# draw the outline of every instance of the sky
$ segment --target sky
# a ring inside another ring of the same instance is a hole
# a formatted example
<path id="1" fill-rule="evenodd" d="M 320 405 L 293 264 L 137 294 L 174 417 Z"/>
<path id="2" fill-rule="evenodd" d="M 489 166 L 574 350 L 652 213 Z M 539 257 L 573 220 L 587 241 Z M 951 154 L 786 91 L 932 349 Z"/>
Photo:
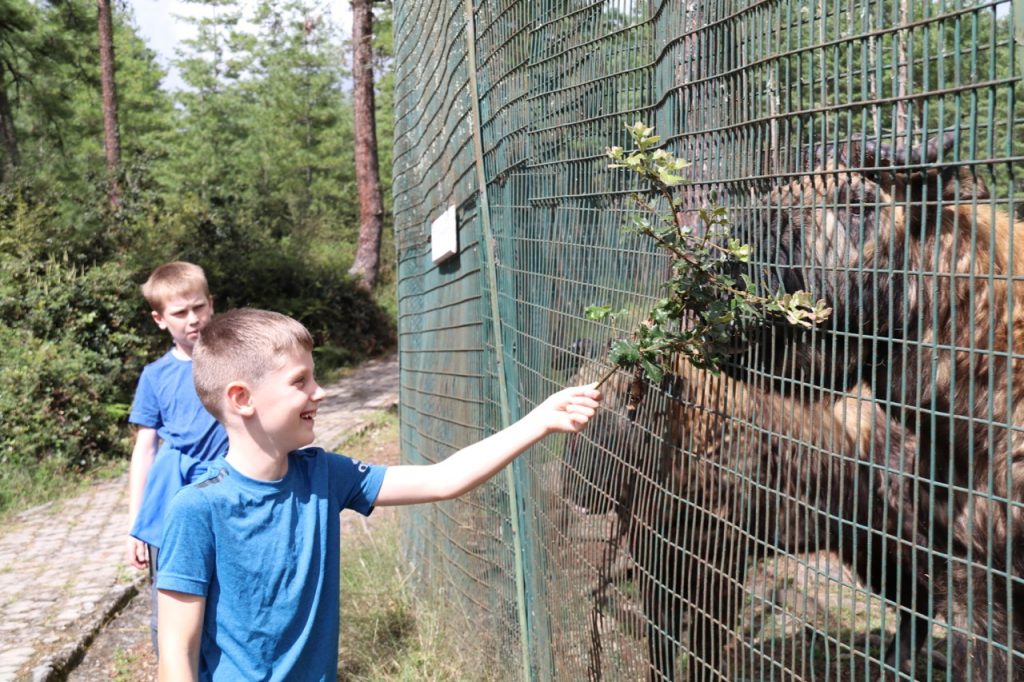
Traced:
<path id="1" fill-rule="evenodd" d="M 174 14 L 191 15 L 197 14 L 196 6 L 187 4 L 178 0 L 133 0 L 129 3 L 134 13 L 136 24 L 143 38 L 151 49 L 157 52 L 160 63 L 170 73 L 164 84 L 168 89 L 179 89 L 181 85 L 180 77 L 174 70 L 170 62 L 175 56 L 175 49 L 180 41 L 190 36 L 192 32 L 190 26 L 184 22 L 174 18 Z"/>
<path id="2" fill-rule="evenodd" d="M 183 85 L 179 75 L 170 62 L 176 57 L 175 50 L 180 42 L 194 35 L 193 27 L 181 19 L 176 19 L 174 15 L 191 16 L 202 16 L 206 8 L 178 0 L 130 0 L 127 4 L 133 10 L 136 25 L 145 41 L 158 55 L 159 62 L 169 73 L 164 82 L 165 88 L 172 90 L 180 89 Z M 351 29 L 349 2 L 327 2 L 335 19 L 346 33 Z M 242 7 L 251 7 L 255 5 L 255 0 L 241 0 Z"/>

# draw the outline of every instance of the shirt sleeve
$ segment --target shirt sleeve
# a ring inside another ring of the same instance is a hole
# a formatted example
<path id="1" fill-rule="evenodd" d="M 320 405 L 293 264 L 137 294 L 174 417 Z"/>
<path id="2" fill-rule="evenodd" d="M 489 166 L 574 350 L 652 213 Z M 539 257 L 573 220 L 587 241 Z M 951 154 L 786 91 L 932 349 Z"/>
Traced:
<path id="1" fill-rule="evenodd" d="M 210 507 L 206 499 L 194 488 L 186 488 L 175 495 L 170 504 L 164 524 L 163 538 L 158 557 L 157 588 L 199 596 L 207 597 L 214 569 L 215 543 Z"/>
<path id="2" fill-rule="evenodd" d="M 144 427 L 158 429 L 164 424 L 157 396 L 155 391 L 153 375 L 150 367 L 146 367 L 140 376 L 128 421 L 133 424 Z"/>
<path id="3" fill-rule="evenodd" d="M 341 495 L 337 502 L 340 509 L 351 509 L 368 516 L 372 511 L 388 466 L 369 464 L 336 453 L 326 453 L 331 479 L 337 485 L 331 486 Z"/>

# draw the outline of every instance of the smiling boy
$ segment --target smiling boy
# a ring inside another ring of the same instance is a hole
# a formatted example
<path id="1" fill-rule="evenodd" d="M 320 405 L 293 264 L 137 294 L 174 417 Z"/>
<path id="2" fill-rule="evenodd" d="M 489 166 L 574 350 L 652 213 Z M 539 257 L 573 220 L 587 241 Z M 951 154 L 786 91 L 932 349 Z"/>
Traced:
<path id="1" fill-rule="evenodd" d="M 300 323 L 277 313 L 242 308 L 217 317 L 207 326 L 195 351 L 195 384 L 206 407 L 224 423 L 229 439 L 229 453 L 200 480 L 175 496 L 168 513 L 158 572 L 161 680 L 335 680 L 337 673 L 339 620 L 340 510 L 348 508 L 368 515 L 375 506 L 413 504 L 454 498 L 480 485 L 532 445 L 553 432 L 576 432 L 587 426 L 601 396 L 593 387 L 577 387 L 557 392 L 515 424 L 430 466 L 385 466 L 366 464 L 307 445 L 313 440 L 316 411 L 325 394 L 314 378 L 311 336 Z"/>
<path id="2" fill-rule="evenodd" d="M 202 329 L 213 315 L 213 304 L 202 267 L 191 263 L 178 261 L 164 264 L 155 269 L 142 287 L 142 293 L 150 306 L 152 319 L 160 329 L 170 333 L 172 349 L 144 368 L 139 380 L 128 421 L 138 427 L 129 470 L 129 520 L 128 561 L 134 567 L 154 573 L 166 507 L 172 495 L 194 477 L 204 472 L 208 462 L 227 450 L 227 435 L 223 428 L 203 406 L 195 390 L 192 377 L 192 354 Z M 154 598 L 152 641 L 156 649 L 156 602 Z"/>

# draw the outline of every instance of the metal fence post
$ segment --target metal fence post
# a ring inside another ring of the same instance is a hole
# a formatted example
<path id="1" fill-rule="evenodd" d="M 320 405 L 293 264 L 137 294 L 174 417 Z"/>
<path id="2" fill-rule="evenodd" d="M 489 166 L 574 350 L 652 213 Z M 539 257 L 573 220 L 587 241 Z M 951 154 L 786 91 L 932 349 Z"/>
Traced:
<path id="1" fill-rule="evenodd" d="M 509 426 L 512 420 L 498 297 L 499 291 L 495 261 L 496 244 L 491 226 L 486 174 L 483 159 L 482 131 L 477 77 L 474 0 L 464 0 L 467 52 L 467 63 L 473 147 L 479 195 L 479 211 L 484 243 L 481 251 L 485 264 L 485 274 L 489 283 L 489 300 L 496 354 L 502 429 Z M 510 523 L 512 527 L 517 606 L 517 616 L 519 624 L 523 680 L 531 680 L 531 651 L 526 600 L 525 579 L 518 493 L 513 466 L 507 466 L 504 472 L 508 494 Z"/>
<path id="2" fill-rule="evenodd" d="M 1016 49 L 1017 64 L 1021 74 L 1024 75 L 1024 0 L 1014 0 L 1012 4 L 1012 10 L 1014 17 L 1014 29 Z"/>

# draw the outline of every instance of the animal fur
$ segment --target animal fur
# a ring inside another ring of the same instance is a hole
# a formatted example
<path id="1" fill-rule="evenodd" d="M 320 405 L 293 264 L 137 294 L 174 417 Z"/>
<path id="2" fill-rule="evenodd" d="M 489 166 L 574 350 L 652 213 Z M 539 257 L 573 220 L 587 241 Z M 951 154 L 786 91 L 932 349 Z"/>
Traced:
<path id="1" fill-rule="evenodd" d="M 954 656 L 971 661 L 974 679 L 1006 679 L 1010 656 L 998 648 L 1024 647 L 1024 498 L 1024 269 L 1024 225 L 988 204 L 989 191 L 969 166 L 937 164 L 940 146 L 948 158 L 956 140 L 950 134 L 921 148 L 906 149 L 863 143 L 849 145 L 819 171 L 772 191 L 765 230 L 771 248 L 766 257 L 780 283 L 789 291 L 808 288 L 834 308 L 827 328 L 815 334 L 774 329 L 759 349 L 770 361 L 770 373 L 842 390 L 863 380 L 918 437 L 924 474 L 930 476 L 930 492 L 942 507 L 933 510 L 934 549 L 957 569 L 956 585 L 973 593 L 974 613 L 957 616 L 968 633 L 956 638 Z M 852 171 L 844 160 L 862 157 L 865 165 L 879 170 Z M 1014 663 L 1012 679 L 1024 679 L 1024 658 Z"/>
<path id="2" fill-rule="evenodd" d="M 888 664 L 905 667 L 941 615 L 951 622 L 950 679 L 1023 679 L 1024 615 L 1024 364 L 1024 226 L 986 205 L 987 188 L 966 166 L 938 166 L 939 142 L 921 149 L 850 144 L 814 172 L 770 193 L 762 232 L 772 276 L 788 291 L 810 290 L 834 309 L 827 326 L 807 333 L 783 326 L 768 330 L 734 377 L 716 376 L 680 365 L 664 387 L 671 397 L 664 410 L 664 450 L 651 477 L 668 491 L 663 496 L 637 491 L 636 473 L 624 475 L 617 491 L 609 477 L 599 482 L 629 519 L 632 550 L 642 586 L 653 680 L 674 678 L 677 642 L 685 624 L 690 679 L 724 678 L 722 652 L 732 638 L 747 567 L 770 552 L 836 551 L 872 589 L 903 607 L 897 647 L 890 647 Z M 780 379 L 769 391 L 745 381 L 755 368 Z M 947 604 L 965 602 L 969 594 L 974 609 L 946 612 Z M 793 387 L 810 383 L 819 399 L 810 400 Z M 870 172 L 850 169 L 843 158 L 861 159 Z M 623 425 L 616 424 L 608 444 L 624 442 Z M 955 140 L 947 136 L 940 144 L 946 156 Z"/>
<path id="3" fill-rule="evenodd" d="M 637 432 L 633 429 L 627 411 L 627 398 L 632 380 L 631 374 L 619 370 L 607 379 L 601 390 L 606 394 L 601 408 L 591 421 L 589 431 L 601 435 L 597 438 L 577 437 L 568 439 L 562 460 L 561 489 L 562 498 L 584 513 L 604 514 L 625 504 L 637 464 Z M 605 378 L 607 368 L 593 362 L 593 357 L 597 351 L 588 339 L 577 339 L 564 356 L 571 359 L 572 378 L 568 381 L 575 385 L 595 383 Z M 563 365 L 570 366 L 568 361 L 563 361 Z"/>
<path id="4" fill-rule="evenodd" d="M 716 679 L 727 676 L 721 654 L 733 637 L 748 568 L 774 551 L 800 553 L 821 550 L 836 551 L 870 587 L 898 602 L 921 592 L 927 576 L 911 570 L 926 539 L 921 533 L 927 498 L 916 493 L 916 437 L 892 423 L 864 391 L 832 402 L 806 402 L 755 388 L 737 380 L 681 365 L 664 384 L 668 399 L 660 414 L 646 406 L 638 429 L 661 424 L 664 428 L 662 453 L 653 468 L 639 464 L 607 491 L 627 529 L 643 600 L 652 680 L 674 679 L 681 632 L 687 632 L 681 648 L 689 654 L 689 679 Z M 595 423 L 591 437 L 622 443 L 625 424 L 609 421 L 610 431 Z M 606 392 L 615 396 L 629 375 L 620 374 Z M 644 479 L 654 480 L 661 489 L 655 494 Z M 586 366 L 579 378 L 590 378 Z"/>

